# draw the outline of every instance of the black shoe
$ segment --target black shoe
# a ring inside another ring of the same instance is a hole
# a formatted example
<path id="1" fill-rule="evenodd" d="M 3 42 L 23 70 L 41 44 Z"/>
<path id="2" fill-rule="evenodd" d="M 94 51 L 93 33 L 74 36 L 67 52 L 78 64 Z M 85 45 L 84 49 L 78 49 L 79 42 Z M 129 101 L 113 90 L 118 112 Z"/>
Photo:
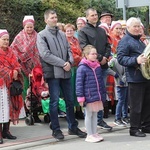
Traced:
<path id="1" fill-rule="evenodd" d="M 138 130 L 130 130 L 130 136 L 141 137 L 145 137 L 147 135 L 145 133 L 137 129 Z"/>
<path id="2" fill-rule="evenodd" d="M 76 111 L 75 116 L 76 119 L 84 119 L 84 113 L 80 111 L 78 111 L 80 112 Z"/>
<path id="3" fill-rule="evenodd" d="M 12 135 L 11 134 L 9 131 L 7 132 L 3 132 L 2 134 L 3 138 L 12 139 L 13 140 L 17 139 L 17 137 Z"/>
<path id="4" fill-rule="evenodd" d="M 82 131 L 78 128 L 75 129 L 69 129 L 68 132 L 69 135 L 76 135 L 80 137 L 81 138 L 85 138 L 87 135 L 88 134 Z"/>
<path id="5" fill-rule="evenodd" d="M 98 122 L 98 127 L 99 125 L 102 129 L 111 130 L 112 130 L 112 127 L 108 125 L 107 124 L 103 119 L 102 121 Z"/>
<path id="6" fill-rule="evenodd" d="M 3 138 L 0 138 L 0 144 L 3 144 Z"/>
<path id="7" fill-rule="evenodd" d="M 142 127 L 142 132 L 146 133 L 150 133 L 150 128 L 148 128 L 144 127 L 143 129 Z"/>
<path id="8" fill-rule="evenodd" d="M 54 132 L 53 130 L 52 136 L 57 139 L 59 140 L 63 140 L 64 138 L 64 136 L 61 130 L 55 130 Z"/>

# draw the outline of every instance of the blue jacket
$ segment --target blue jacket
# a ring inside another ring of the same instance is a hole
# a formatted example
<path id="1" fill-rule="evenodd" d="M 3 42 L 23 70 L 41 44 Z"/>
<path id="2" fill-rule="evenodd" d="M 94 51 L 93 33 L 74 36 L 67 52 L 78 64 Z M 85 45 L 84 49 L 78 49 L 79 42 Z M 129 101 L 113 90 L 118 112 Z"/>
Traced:
<path id="1" fill-rule="evenodd" d="M 76 81 L 76 94 L 78 98 L 78 100 L 80 103 L 79 98 L 82 98 L 83 100 L 82 102 L 89 103 L 101 100 L 104 101 L 106 100 L 106 91 L 104 83 L 102 76 L 101 66 L 100 68 L 100 66 L 95 69 L 95 70 L 91 68 L 86 64 L 85 64 L 81 61 L 77 70 Z"/>
<path id="2" fill-rule="evenodd" d="M 127 82 L 138 83 L 142 82 L 146 82 L 147 81 L 143 76 L 140 70 L 140 66 L 137 62 L 137 57 L 141 54 L 142 54 L 146 46 L 145 45 L 140 39 L 140 36 L 135 36 L 131 34 L 127 31 L 127 33 L 120 41 L 117 48 L 117 56 L 118 62 L 122 65 L 126 67 L 126 76 Z"/>

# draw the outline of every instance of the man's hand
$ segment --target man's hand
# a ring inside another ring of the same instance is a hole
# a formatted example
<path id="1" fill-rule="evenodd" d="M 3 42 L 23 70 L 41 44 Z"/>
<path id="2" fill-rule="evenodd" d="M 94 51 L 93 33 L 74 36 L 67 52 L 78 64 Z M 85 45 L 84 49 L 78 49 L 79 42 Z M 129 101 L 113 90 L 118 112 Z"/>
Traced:
<path id="1" fill-rule="evenodd" d="M 64 65 L 63 69 L 66 71 L 70 71 L 71 67 L 70 63 L 68 62 L 67 61 Z"/>
<path id="2" fill-rule="evenodd" d="M 137 63 L 139 64 L 143 64 L 147 62 L 147 58 L 143 55 L 145 54 L 142 54 L 138 56 L 137 59 Z"/>
<path id="3" fill-rule="evenodd" d="M 102 65 L 106 64 L 108 61 L 109 60 L 105 57 L 103 57 L 102 61 L 99 63 Z"/>

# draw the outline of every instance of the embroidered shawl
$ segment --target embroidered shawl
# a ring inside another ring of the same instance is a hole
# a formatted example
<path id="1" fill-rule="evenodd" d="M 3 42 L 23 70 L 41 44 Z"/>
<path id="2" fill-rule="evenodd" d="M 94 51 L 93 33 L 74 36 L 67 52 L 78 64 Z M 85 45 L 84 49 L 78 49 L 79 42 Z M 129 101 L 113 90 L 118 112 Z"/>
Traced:
<path id="1" fill-rule="evenodd" d="M 68 36 L 67 39 L 70 45 L 72 52 L 74 60 L 74 62 L 73 66 L 78 66 L 78 65 L 82 58 L 82 53 L 79 43 L 78 39 L 74 37 L 69 38 Z"/>
<path id="2" fill-rule="evenodd" d="M 1 87 L 5 84 L 8 90 L 8 93 L 10 101 L 10 117 L 14 124 L 18 123 L 18 122 L 20 111 L 23 106 L 24 105 L 23 100 L 21 95 L 17 96 L 10 96 L 9 92 L 9 88 L 10 84 L 13 80 L 13 71 L 16 70 L 17 70 L 19 74 L 18 75 L 18 80 L 22 81 L 21 68 L 20 64 L 18 62 L 16 57 L 12 51 L 12 50 L 13 49 L 9 48 L 5 51 L 3 51 L 0 47 L 0 85 Z"/>
<path id="3" fill-rule="evenodd" d="M 23 73 L 27 76 L 30 74 L 33 68 L 34 67 L 40 64 L 39 55 L 38 50 L 36 44 L 37 36 L 37 32 L 34 30 L 31 36 L 27 34 L 23 29 L 15 38 L 11 45 L 11 47 L 13 50 L 13 51 L 17 57 L 19 62 L 21 65 Z"/>
<path id="4" fill-rule="evenodd" d="M 111 44 L 110 42 L 111 46 L 111 51 L 114 55 L 117 51 L 115 50 L 117 50 L 118 42 L 121 40 L 120 36 L 116 36 L 113 34 L 110 35 L 111 39 Z"/>

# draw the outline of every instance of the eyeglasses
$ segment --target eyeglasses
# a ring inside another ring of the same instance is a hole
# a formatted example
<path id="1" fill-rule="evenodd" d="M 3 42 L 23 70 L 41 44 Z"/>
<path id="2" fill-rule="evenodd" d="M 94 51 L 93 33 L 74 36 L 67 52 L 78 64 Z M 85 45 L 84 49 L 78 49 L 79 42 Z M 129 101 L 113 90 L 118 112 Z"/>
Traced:
<path id="1" fill-rule="evenodd" d="M 84 23 L 77 23 L 77 25 L 84 25 Z"/>
<path id="2" fill-rule="evenodd" d="M 66 30 L 66 32 L 73 32 L 75 30 Z"/>
<path id="3" fill-rule="evenodd" d="M 98 55 L 98 53 L 89 53 L 89 55 Z"/>

